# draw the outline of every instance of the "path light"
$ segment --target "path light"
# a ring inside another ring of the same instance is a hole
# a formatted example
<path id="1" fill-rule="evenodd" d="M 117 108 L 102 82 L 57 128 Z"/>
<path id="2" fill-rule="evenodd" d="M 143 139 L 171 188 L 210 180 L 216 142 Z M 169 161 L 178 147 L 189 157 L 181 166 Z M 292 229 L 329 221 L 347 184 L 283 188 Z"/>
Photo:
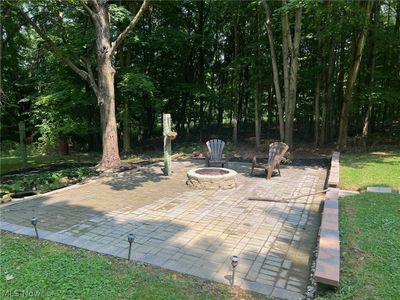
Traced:
<path id="1" fill-rule="evenodd" d="M 238 264 L 239 260 L 239 257 L 235 255 L 231 257 L 231 263 L 233 268 L 232 277 L 231 286 L 235 285 L 234 284 L 235 273 L 235 269 Z"/>
<path id="2" fill-rule="evenodd" d="M 128 256 L 128 260 L 130 260 L 131 256 L 131 251 L 132 243 L 133 243 L 135 239 L 135 235 L 131 233 L 129 234 L 128 235 L 129 249 Z"/>
<path id="3" fill-rule="evenodd" d="M 31 224 L 34 226 L 36 235 L 36 238 L 39 239 L 37 227 L 36 224 L 37 226 L 38 218 L 34 216 L 33 216 L 31 220 Z"/>

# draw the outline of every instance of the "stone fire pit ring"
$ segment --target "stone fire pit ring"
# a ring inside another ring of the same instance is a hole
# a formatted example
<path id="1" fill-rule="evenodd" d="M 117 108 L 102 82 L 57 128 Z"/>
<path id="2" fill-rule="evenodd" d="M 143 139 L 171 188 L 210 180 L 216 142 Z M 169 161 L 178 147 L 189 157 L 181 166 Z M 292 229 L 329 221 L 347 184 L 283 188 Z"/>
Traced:
<path id="1" fill-rule="evenodd" d="M 198 189 L 216 190 L 217 189 L 229 189 L 236 188 L 237 184 L 237 172 L 233 170 L 225 168 L 207 167 L 202 167 L 189 170 L 187 173 L 188 178 L 186 183 L 191 187 Z"/>

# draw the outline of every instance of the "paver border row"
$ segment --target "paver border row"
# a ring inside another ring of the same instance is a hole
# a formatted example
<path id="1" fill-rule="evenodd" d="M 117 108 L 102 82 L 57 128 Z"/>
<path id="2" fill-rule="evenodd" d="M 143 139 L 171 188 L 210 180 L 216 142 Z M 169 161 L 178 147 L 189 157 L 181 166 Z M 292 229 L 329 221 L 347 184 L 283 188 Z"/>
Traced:
<path id="1" fill-rule="evenodd" d="M 84 249 L 102 254 L 113 256 L 118 258 L 127 259 L 128 247 L 107 246 L 79 237 L 63 233 L 53 232 L 46 230 L 38 229 L 39 239 L 46 240 L 66 245 Z M 223 274 L 215 272 L 210 276 L 210 274 L 202 274 L 201 270 L 195 274 L 189 270 L 196 266 L 184 268 L 178 263 L 174 265 L 166 262 L 168 261 L 159 255 L 150 254 L 138 255 L 132 252 L 132 261 L 142 262 L 178 272 L 187 274 L 193 276 L 197 276 L 207 280 L 211 280 L 225 284 L 229 284 L 229 279 Z M 303 294 L 276 287 L 269 285 L 251 281 L 245 279 L 237 278 L 235 281 L 235 285 L 239 285 L 241 288 L 280 299 L 300 299 Z M 34 237 L 36 236 L 34 228 L 0 221 L 0 230 L 27 236 Z"/>
<path id="2" fill-rule="evenodd" d="M 340 158 L 340 152 L 334 152 L 332 156 L 331 167 L 329 174 L 328 184 L 329 188 L 326 194 L 324 204 L 320 228 L 319 234 L 318 253 L 316 261 L 315 278 L 316 282 L 338 287 L 340 283 L 340 247 L 339 224 L 339 189 L 335 187 L 339 186 Z"/>

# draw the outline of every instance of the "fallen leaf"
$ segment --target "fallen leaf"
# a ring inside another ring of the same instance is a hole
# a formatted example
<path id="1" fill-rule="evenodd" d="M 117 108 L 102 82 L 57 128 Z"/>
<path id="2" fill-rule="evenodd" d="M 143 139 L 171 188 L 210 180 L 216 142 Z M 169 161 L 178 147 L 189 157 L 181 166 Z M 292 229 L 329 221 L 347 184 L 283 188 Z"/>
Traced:
<path id="1" fill-rule="evenodd" d="M 6 281 L 10 281 L 10 280 L 14 279 L 14 276 L 10 274 L 7 274 L 6 277 Z"/>

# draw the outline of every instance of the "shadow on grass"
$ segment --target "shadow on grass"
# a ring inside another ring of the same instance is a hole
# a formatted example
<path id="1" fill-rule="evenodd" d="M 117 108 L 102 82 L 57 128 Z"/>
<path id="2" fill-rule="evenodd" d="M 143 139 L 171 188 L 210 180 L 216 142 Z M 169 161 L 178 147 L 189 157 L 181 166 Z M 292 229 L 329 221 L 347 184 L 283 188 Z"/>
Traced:
<path id="1" fill-rule="evenodd" d="M 400 152 L 394 151 L 389 152 L 377 152 L 357 154 L 358 153 L 344 153 L 341 157 L 341 161 L 346 167 L 357 168 L 362 168 L 372 164 L 392 165 L 396 166 L 400 166 Z"/>
<path id="2" fill-rule="evenodd" d="M 243 287 L 253 287 L 272 295 L 278 278 L 284 281 L 295 278 L 301 285 L 297 292 L 302 293 L 308 281 L 309 259 L 311 250 L 314 246 L 317 234 L 316 226 L 319 215 L 317 210 L 311 211 L 305 204 L 269 203 L 263 202 L 251 203 L 246 200 L 247 195 L 241 195 L 235 191 L 215 191 L 187 192 L 193 197 L 180 197 L 179 193 L 175 194 L 174 199 L 163 199 L 164 191 L 160 190 L 158 195 L 154 195 L 155 206 L 150 207 L 146 205 L 133 208 L 130 204 L 105 210 L 101 206 L 101 201 L 114 201 L 103 199 L 99 202 L 71 203 L 68 195 L 62 195 L 55 200 L 45 196 L 40 199 L 17 203 L 1 209 L 4 222 L 22 225 L 31 228 L 30 219 L 33 214 L 39 217 L 39 234 L 41 229 L 67 234 L 84 239 L 87 247 L 95 247 L 99 252 L 125 257 L 128 253 L 127 233 L 135 233 L 137 238 L 133 246 L 133 259 L 176 271 L 230 284 L 232 270 L 230 262 L 231 255 L 238 255 L 240 260 L 235 281 L 239 284 L 247 280 Z M 164 180 L 160 166 L 155 165 L 148 169 L 147 173 L 134 174 L 134 178 L 111 178 L 105 181 L 115 191 L 135 189 L 147 181 L 159 182 Z M 262 274 L 273 268 L 277 270 L 273 276 L 266 275 L 253 278 L 248 274 Z M 192 199 L 196 199 L 204 194 L 208 198 L 202 202 L 191 203 Z M 277 181 L 265 186 L 266 190 L 285 183 Z M 237 170 L 248 175 L 249 169 L 247 164 Z M 285 223 L 279 230 L 275 230 L 275 224 Z M 262 224 L 253 221 L 263 219 Z M 132 184 L 133 179 L 139 181 Z M 91 195 L 85 196 L 90 199 Z M 205 208 L 207 213 L 203 214 Z"/>

